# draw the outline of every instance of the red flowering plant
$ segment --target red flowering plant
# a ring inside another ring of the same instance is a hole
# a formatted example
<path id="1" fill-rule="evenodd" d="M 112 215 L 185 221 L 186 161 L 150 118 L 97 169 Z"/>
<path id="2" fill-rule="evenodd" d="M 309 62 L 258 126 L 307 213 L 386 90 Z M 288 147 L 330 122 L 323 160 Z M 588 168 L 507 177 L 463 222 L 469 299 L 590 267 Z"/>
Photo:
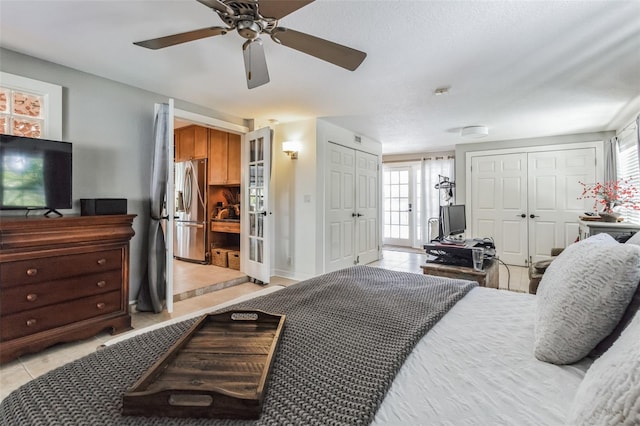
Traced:
<path id="1" fill-rule="evenodd" d="M 617 206 L 625 208 L 629 208 L 635 210 L 640 210 L 640 192 L 635 186 L 631 184 L 629 179 L 621 179 L 614 181 L 608 181 L 603 183 L 597 182 L 594 184 L 588 184 L 578 181 L 583 187 L 583 191 L 581 195 L 578 199 L 594 198 L 594 210 L 598 211 L 598 204 L 604 206 L 603 213 L 613 213 L 612 208 Z"/>

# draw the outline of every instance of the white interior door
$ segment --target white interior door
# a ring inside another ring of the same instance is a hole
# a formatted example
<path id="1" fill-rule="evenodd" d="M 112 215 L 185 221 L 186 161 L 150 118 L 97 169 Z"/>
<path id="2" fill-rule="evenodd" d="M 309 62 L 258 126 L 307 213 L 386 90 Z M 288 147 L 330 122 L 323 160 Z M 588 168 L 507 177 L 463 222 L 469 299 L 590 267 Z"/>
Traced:
<path id="1" fill-rule="evenodd" d="M 270 282 L 271 273 L 272 233 L 272 213 L 269 202 L 269 194 L 271 163 L 271 142 L 272 132 L 269 127 L 245 134 L 242 153 L 243 175 L 243 202 L 241 227 L 243 271 L 253 280 L 265 284 Z"/>
<path id="2" fill-rule="evenodd" d="M 582 187 L 579 182 L 592 182 L 596 181 L 595 158 L 595 149 L 590 148 L 528 153 L 528 195 L 529 256 L 533 262 L 549 258 L 551 247 L 566 247 L 577 239 L 579 234 L 577 219 L 579 215 L 590 210 L 591 201 L 578 199 L 582 191 Z"/>
<path id="3" fill-rule="evenodd" d="M 326 250 L 325 257 L 326 261 L 325 270 L 329 272 L 353 266 L 356 252 L 354 247 L 356 210 L 355 205 L 355 150 L 333 143 L 328 143 L 327 162 L 326 226 L 325 231 Z"/>
<path id="4" fill-rule="evenodd" d="M 357 262 L 364 264 L 372 262 L 378 259 L 379 251 L 379 205 L 378 200 L 380 195 L 379 186 L 379 170 L 378 157 L 374 155 L 356 150 L 356 216 Z"/>
<path id="5" fill-rule="evenodd" d="M 498 256 L 507 264 L 526 266 L 530 260 L 534 262 L 550 257 L 551 247 L 565 247 L 575 241 L 578 235 L 578 216 L 589 209 L 589 203 L 584 200 L 577 200 L 583 189 L 578 182 L 591 182 L 596 180 L 596 148 L 575 148 L 520 153 L 480 155 L 471 158 L 471 205 L 472 237 L 490 237 L 494 239 Z"/>
<path id="6" fill-rule="evenodd" d="M 471 204 L 472 235 L 467 236 L 484 238 L 489 237 L 494 239 L 498 255 L 505 263 L 524 266 L 526 264 L 528 244 L 527 233 L 527 157 L 525 153 L 510 154 L 473 157 L 472 163 Z"/>
<path id="7" fill-rule="evenodd" d="M 412 211 L 415 205 L 413 193 L 414 187 L 413 168 L 410 166 L 385 166 L 383 171 L 384 215 L 384 228 L 383 240 L 384 244 L 403 246 L 409 247 L 413 245 L 413 240 L 415 235 L 414 228 L 414 224 Z"/>

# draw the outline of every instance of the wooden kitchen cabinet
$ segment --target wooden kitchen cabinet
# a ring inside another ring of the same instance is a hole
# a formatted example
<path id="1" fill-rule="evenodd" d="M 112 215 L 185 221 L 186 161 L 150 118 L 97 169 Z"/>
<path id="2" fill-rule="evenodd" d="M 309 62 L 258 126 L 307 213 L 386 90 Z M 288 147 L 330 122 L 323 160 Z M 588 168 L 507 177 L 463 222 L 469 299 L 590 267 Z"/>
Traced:
<path id="1" fill-rule="evenodd" d="M 207 158 L 208 150 L 208 129 L 204 127 L 193 125 L 175 129 L 175 161 L 177 162 L 195 159 L 202 159 Z"/>
<path id="2" fill-rule="evenodd" d="M 4 363 L 25 354 L 39 351 L 54 344 L 89 338 L 107 329 L 117 333 L 131 329 L 131 318 L 129 312 L 129 240 L 134 234 L 131 223 L 136 215 L 103 215 L 99 216 L 69 216 L 58 218 L 30 217 L 1 217 L 0 226 L 0 363 Z"/>
<path id="3" fill-rule="evenodd" d="M 228 134 L 228 150 L 227 173 L 228 184 L 240 185 L 241 181 L 241 139 L 240 135 L 232 134 Z"/>
<path id="4" fill-rule="evenodd" d="M 241 173 L 241 140 L 240 136 L 213 129 L 209 129 L 209 185 L 240 185 Z"/>

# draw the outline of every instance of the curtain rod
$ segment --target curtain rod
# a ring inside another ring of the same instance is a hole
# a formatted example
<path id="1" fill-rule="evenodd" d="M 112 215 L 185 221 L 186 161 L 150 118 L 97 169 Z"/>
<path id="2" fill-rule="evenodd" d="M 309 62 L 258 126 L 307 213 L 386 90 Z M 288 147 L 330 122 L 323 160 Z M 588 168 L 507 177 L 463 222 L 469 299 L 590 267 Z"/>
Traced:
<path id="1" fill-rule="evenodd" d="M 439 159 L 455 159 L 455 156 L 451 155 L 447 156 L 423 157 L 414 159 L 392 160 L 383 160 L 383 164 L 400 163 L 406 163 L 419 162 L 422 160 L 426 160 L 426 161 L 430 160 Z"/>

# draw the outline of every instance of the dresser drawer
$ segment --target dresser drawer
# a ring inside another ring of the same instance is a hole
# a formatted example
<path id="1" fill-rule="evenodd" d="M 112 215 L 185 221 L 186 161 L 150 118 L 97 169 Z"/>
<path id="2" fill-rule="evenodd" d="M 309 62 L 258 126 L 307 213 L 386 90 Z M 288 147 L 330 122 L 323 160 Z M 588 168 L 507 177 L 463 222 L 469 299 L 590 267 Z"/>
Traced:
<path id="1" fill-rule="evenodd" d="M 36 258 L 29 260 L 10 262 L 0 264 L 0 287 L 2 288 L 49 281 L 122 268 L 122 250 L 117 249 L 71 255 L 41 258 Z"/>
<path id="2" fill-rule="evenodd" d="M 122 299 L 120 291 L 114 291 L 45 307 L 3 316 L 0 325 L 0 337 L 2 341 L 18 338 L 72 323 L 114 312 L 121 310 Z"/>
<path id="3" fill-rule="evenodd" d="M 0 313 L 3 317 L 16 312 L 28 310 L 98 294 L 120 290 L 122 283 L 122 274 L 120 270 L 114 270 L 66 279 L 34 284 L 27 284 L 15 287 L 0 289 Z"/>

